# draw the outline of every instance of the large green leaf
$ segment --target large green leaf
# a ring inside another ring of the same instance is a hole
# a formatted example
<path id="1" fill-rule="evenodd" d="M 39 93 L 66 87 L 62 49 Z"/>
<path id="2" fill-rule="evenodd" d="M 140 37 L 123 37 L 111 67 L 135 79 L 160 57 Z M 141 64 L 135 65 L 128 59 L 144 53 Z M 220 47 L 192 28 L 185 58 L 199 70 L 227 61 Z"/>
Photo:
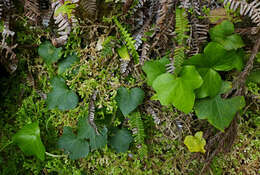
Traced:
<path id="1" fill-rule="evenodd" d="M 77 106 L 78 102 L 78 97 L 76 93 L 75 92 L 68 89 L 65 83 L 65 80 L 60 77 L 54 77 L 51 81 L 52 90 L 47 96 L 47 101 L 46 99 L 48 109 L 53 109 L 57 107 L 61 110 L 63 111 L 75 108 Z"/>
<path id="2" fill-rule="evenodd" d="M 98 133 L 96 133 L 95 129 L 90 125 L 87 118 L 86 117 L 79 119 L 78 126 L 79 130 L 78 131 L 78 136 L 83 139 L 89 139 L 90 141 L 90 143 L 91 151 L 105 147 L 105 146 L 107 143 L 107 131 L 108 131 L 106 127 L 105 127 Z"/>
<path id="3" fill-rule="evenodd" d="M 33 155 L 43 161 L 45 158 L 45 148 L 41 140 L 40 135 L 40 130 L 37 122 L 31 124 L 29 124 L 25 126 L 21 129 L 14 135 L 12 139 L 13 139 L 14 143 L 18 144 L 18 145 L 23 152 L 27 155 Z"/>
<path id="4" fill-rule="evenodd" d="M 40 45 L 38 49 L 38 53 L 43 59 L 46 63 L 47 64 L 55 63 L 56 62 L 61 58 L 62 54 L 62 48 L 57 48 L 52 45 L 49 41 L 46 41 Z"/>
<path id="5" fill-rule="evenodd" d="M 167 105 L 171 104 L 173 105 L 178 109 L 186 113 L 190 113 L 192 109 L 194 104 L 195 98 L 194 90 L 198 88 L 202 85 L 203 81 L 201 77 L 197 71 L 196 70 L 194 66 L 184 66 L 182 72 L 181 70 L 180 77 L 176 77 L 170 73 L 166 73 L 161 75 L 155 79 L 152 86 L 155 90 L 157 94 L 157 96 L 160 101 L 162 105 Z"/>
<path id="6" fill-rule="evenodd" d="M 237 49 L 243 47 L 244 45 L 242 38 L 237 34 L 233 34 L 234 32 L 234 25 L 229 21 L 224 20 L 221 24 L 220 24 L 210 29 L 210 36 L 212 40 L 213 41 L 217 42 L 223 45 L 223 47 L 227 50 Z"/>
<path id="7" fill-rule="evenodd" d="M 130 131 L 124 128 L 123 129 L 117 130 L 115 134 L 112 136 L 110 141 L 111 147 L 115 149 L 117 153 L 122 152 L 126 152 L 129 148 L 130 143 L 133 141 L 133 138 Z"/>
<path id="8" fill-rule="evenodd" d="M 160 75 L 166 72 L 166 64 L 168 64 L 171 62 L 166 58 L 164 58 L 160 60 L 149 61 L 145 62 L 144 66 L 142 68 L 145 73 L 146 73 L 147 77 L 147 84 L 150 86 L 152 86 L 153 81 Z"/>
<path id="9" fill-rule="evenodd" d="M 70 68 L 70 66 L 74 64 L 74 63 L 79 61 L 79 59 L 76 54 L 73 54 L 67 57 L 63 60 L 60 62 L 59 61 L 58 68 L 58 73 L 59 75 L 64 73 L 66 70 L 66 69 Z"/>
<path id="10" fill-rule="evenodd" d="M 245 102 L 244 97 L 239 96 L 231 98 L 232 99 L 222 99 L 220 95 L 218 95 L 213 98 L 200 100 L 195 105 L 195 112 L 199 119 L 207 119 L 209 123 L 216 127 L 218 129 L 222 131 L 227 127 L 228 127 L 230 123 L 233 119 L 237 111 L 241 109 L 245 106 Z"/>
<path id="11" fill-rule="evenodd" d="M 89 145 L 88 141 L 79 137 L 75 135 L 70 127 L 64 127 L 63 134 L 63 135 L 59 138 L 58 145 L 60 149 L 64 149 L 65 153 L 68 153 L 70 158 L 71 159 L 73 160 L 85 157 L 89 154 Z"/>
<path id="12" fill-rule="evenodd" d="M 197 132 L 194 136 L 190 136 L 190 135 L 185 137 L 184 143 L 188 148 L 190 152 L 200 152 L 204 153 L 206 152 L 204 148 L 204 147 L 206 144 L 206 142 L 204 138 L 203 137 L 203 132 L 199 131 L 201 132 Z"/>
<path id="13" fill-rule="evenodd" d="M 143 102 L 144 96 L 144 92 L 142 89 L 138 88 L 134 88 L 129 91 L 124 87 L 120 87 L 117 92 L 116 100 L 119 107 L 124 116 L 126 116 L 130 113 L 137 108 L 137 106 L 141 104 Z"/>

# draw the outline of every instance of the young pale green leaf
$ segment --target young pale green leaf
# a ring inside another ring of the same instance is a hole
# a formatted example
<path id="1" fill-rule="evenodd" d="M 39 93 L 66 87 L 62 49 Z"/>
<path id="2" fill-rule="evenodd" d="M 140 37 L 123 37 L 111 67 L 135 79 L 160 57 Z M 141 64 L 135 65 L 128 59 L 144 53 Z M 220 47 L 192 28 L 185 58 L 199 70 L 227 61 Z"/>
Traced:
<path id="1" fill-rule="evenodd" d="M 60 62 L 59 61 L 58 68 L 58 73 L 59 75 L 63 74 L 66 70 L 66 69 L 70 68 L 70 66 L 79 61 L 79 59 L 76 54 L 73 54 L 69 56 Z"/>
<path id="2" fill-rule="evenodd" d="M 43 59 L 46 63 L 47 64 L 51 64 L 56 62 L 61 58 L 62 54 L 62 48 L 57 48 L 52 45 L 49 41 L 46 41 L 40 45 L 38 49 L 38 53 Z"/>
<path id="3" fill-rule="evenodd" d="M 204 148 L 204 147 L 206 144 L 206 142 L 204 138 L 203 137 L 203 132 L 201 131 L 199 132 L 197 132 L 194 136 L 190 136 L 190 135 L 185 137 L 184 143 L 188 148 L 190 152 L 200 152 L 204 153 L 206 152 Z"/>
<path id="4" fill-rule="evenodd" d="M 131 142 L 132 144 L 133 138 L 130 131 L 124 128 L 123 129 L 117 130 L 114 136 L 112 136 L 110 141 L 111 147 L 115 149 L 117 153 L 122 152 L 126 152 L 129 148 Z"/>
<path id="5" fill-rule="evenodd" d="M 61 13 L 62 14 L 66 14 L 68 17 L 70 19 L 74 9 L 76 8 L 76 4 L 75 3 L 71 3 L 71 1 L 65 1 L 64 4 L 59 7 L 58 7 L 57 11 L 56 9 L 54 15 L 57 16 Z"/>
<path id="6" fill-rule="evenodd" d="M 218 95 L 213 98 L 209 99 L 205 99 L 198 101 L 195 105 L 195 112 L 199 119 L 207 119 L 210 124 L 211 124 L 218 129 L 222 131 L 227 127 L 228 127 L 230 123 L 233 119 L 237 111 L 241 109 L 245 106 L 245 102 L 244 97 L 238 96 L 234 97 L 230 99 L 222 99 L 220 95 Z"/>
<path id="7" fill-rule="evenodd" d="M 13 139 L 14 143 L 16 143 L 25 154 L 29 156 L 32 155 L 36 156 L 38 158 L 43 161 L 45 158 L 45 148 L 41 140 L 40 135 L 40 130 L 37 122 L 34 123 L 30 124 L 29 124 L 25 126 L 21 129 L 14 135 L 12 139 Z"/>
<path id="8" fill-rule="evenodd" d="M 192 109 L 194 104 L 195 98 L 194 90 L 198 88 L 202 85 L 203 81 L 201 77 L 197 71 L 196 70 L 194 66 L 184 66 L 182 72 L 181 70 L 180 77 L 176 77 L 170 73 L 166 73 L 161 75 L 155 79 L 152 86 L 155 90 L 162 105 L 167 105 L 171 104 L 173 105 L 178 109 L 184 112 L 185 113 L 189 113 Z"/>
<path id="9" fill-rule="evenodd" d="M 54 77 L 51 81 L 52 90 L 47 96 L 46 102 L 47 104 L 48 109 L 53 109 L 57 107 L 61 110 L 63 111 L 73 109 L 77 106 L 78 102 L 78 98 L 77 94 L 73 91 L 69 90 L 66 85 L 64 79 L 63 79 L 60 77 Z"/>
<path id="10" fill-rule="evenodd" d="M 70 127 L 64 127 L 63 134 L 59 139 L 58 142 L 58 146 L 60 149 L 64 149 L 65 153 L 67 153 L 69 154 L 69 158 L 73 160 L 85 157 L 89 154 L 89 145 L 88 141 L 79 137 L 75 135 Z"/>
<path id="11" fill-rule="evenodd" d="M 123 46 L 122 47 L 117 49 L 117 51 L 119 55 L 123 60 L 130 61 L 130 56 L 128 52 L 127 48 L 125 45 Z"/>
<path id="12" fill-rule="evenodd" d="M 134 88 L 129 91 L 129 90 L 124 87 L 120 87 L 117 92 L 117 94 L 116 98 L 117 104 L 119 108 L 123 114 L 125 116 L 126 116 L 136 109 L 143 101 L 144 97 L 144 92 L 142 89 L 138 88 Z"/>
<path id="13" fill-rule="evenodd" d="M 223 46 L 226 50 L 230 50 L 237 49 L 245 46 L 244 45 L 242 38 L 237 34 L 233 34 L 234 32 L 234 25 L 229 21 L 224 20 L 221 24 L 220 24 L 210 29 L 210 36 L 212 40 L 213 41 L 217 42 L 223 45 Z"/>
<path id="14" fill-rule="evenodd" d="M 147 77 L 147 84 L 150 86 L 152 86 L 153 81 L 160 75 L 166 72 L 166 64 L 168 64 L 171 62 L 166 58 L 164 58 L 160 60 L 149 61 L 145 62 L 144 66 L 142 68 L 145 73 L 146 73 Z"/>
<path id="15" fill-rule="evenodd" d="M 105 147 L 105 146 L 107 143 L 107 131 L 108 131 L 106 127 L 105 127 L 98 133 L 96 133 L 95 129 L 90 125 L 87 118 L 85 117 L 84 117 L 80 119 L 78 123 L 78 137 L 84 139 L 89 139 L 90 141 L 90 143 L 91 151 Z"/>

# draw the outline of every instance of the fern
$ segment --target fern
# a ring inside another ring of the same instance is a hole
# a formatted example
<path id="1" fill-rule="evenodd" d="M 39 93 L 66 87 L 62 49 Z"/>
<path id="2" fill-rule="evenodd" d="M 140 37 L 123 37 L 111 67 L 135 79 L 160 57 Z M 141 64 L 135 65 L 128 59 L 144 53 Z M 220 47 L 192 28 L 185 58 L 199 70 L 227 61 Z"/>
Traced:
<path id="1" fill-rule="evenodd" d="M 141 158 L 144 158 L 147 154 L 147 147 L 145 143 L 145 136 L 143 122 L 141 116 L 139 112 L 135 112 L 131 114 L 130 117 L 129 123 L 132 130 L 134 137 L 136 145 L 137 143 L 138 152 Z"/>
<path id="2" fill-rule="evenodd" d="M 138 64 L 139 62 L 139 55 L 135 47 L 135 40 L 130 35 L 128 32 L 115 17 L 113 18 L 114 22 L 119 29 L 125 42 L 126 42 L 126 45 L 131 54 L 134 59 L 135 63 Z"/>
<path id="3" fill-rule="evenodd" d="M 188 22 L 187 15 L 184 9 L 178 9 L 177 7 L 176 12 L 176 23 L 175 32 L 177 36 L 177 41 L 178 45 L 183 45 L 189 37 L 187 34 L 188 31 L 189 33 L 189 26 Z"/>

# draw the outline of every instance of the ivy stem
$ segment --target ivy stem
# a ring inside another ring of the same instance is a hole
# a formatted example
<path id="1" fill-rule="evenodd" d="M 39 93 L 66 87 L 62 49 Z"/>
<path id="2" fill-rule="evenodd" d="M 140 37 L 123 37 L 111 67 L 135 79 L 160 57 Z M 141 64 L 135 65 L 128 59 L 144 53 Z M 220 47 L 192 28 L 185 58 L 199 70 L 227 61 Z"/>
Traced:
<path id="1" fill-rule="evenodd" d="M 51 157 L 58 158 L 63 157 L 67 157 L 67 155 L 57 155 L 46 152 L 45 153 L 45 154 Z"/>
<path id="2" fill-rule="evenodd" d="M 14 142 L 12 140 L 8 142 L 0 149 L 0 153 L 1 152 L 8 146 Z"/>

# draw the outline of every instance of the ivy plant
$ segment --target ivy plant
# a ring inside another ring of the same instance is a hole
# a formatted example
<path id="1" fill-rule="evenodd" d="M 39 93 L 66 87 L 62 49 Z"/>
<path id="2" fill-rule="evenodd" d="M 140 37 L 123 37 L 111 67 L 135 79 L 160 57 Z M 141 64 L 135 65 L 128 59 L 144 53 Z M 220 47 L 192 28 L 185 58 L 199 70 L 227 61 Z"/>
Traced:
<path id="1" fill-rule="evenodd" d="M 42 57 L 46 64 L 51 64 L 56 62 L 61 58 L 62 54 L 62 48 L 57 48 L 52 45 L 50 41 L 46 41 L 44 42 L 39 46 L 38 50 L 38 54 Z"/>
<path id="2" fill-rule="evenodd" d="M 79 61 L 79 59 L 75 53 L 71 54 L 73 55 L 70 55 L 63 60 L 58 63 L 58 74 L 60 75 L 64 73 L 64 72 L 74 64 Z"/>
<path id="3" fill-rule="evenodd" d="M 194 136 L 190 135 L 185 137 L 184 144 L 186 145 L 190 152 L 200 152 L 204 153 L 207 151 L 204 148 L 204 147 L 206 144 L 206 142 L 204 138 L 203 137 L 203 132 L 199 131 L 201 132 L 194 133 L 196 134 Z"/>
<path id="4" fill-rule="evenodd" d="M 133 138 L 130 131 L 125 128 L 121 128 L 123 129 L 117 129 L 112 136 L 110 140 L 110 143 L 111 147 L 115 149 L 117 153 L 122 152 L 126 152 L 128 150 L 130 145 L 133 140 Z"/>

